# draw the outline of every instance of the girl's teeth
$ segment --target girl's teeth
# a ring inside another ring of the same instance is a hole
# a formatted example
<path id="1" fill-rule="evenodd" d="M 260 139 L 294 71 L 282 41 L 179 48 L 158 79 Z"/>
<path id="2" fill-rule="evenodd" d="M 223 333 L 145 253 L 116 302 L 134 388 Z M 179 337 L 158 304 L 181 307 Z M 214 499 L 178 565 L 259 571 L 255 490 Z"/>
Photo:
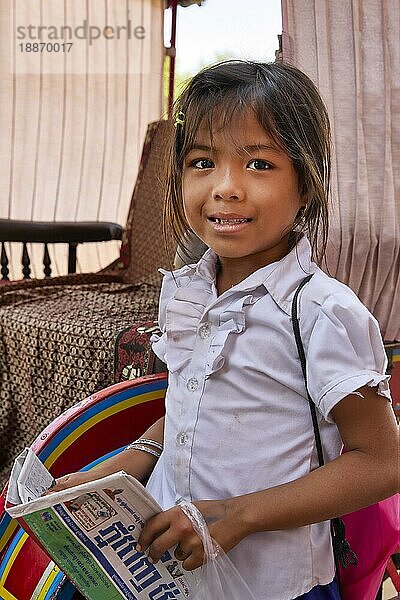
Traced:
<path id="1" fill-rule="evenodd" d="M 240 223 L 247 222 L 247 220 L 246 218 L 240 219 L 230 219 L 232 220 L 225 219 L 215 218 L 215 222 L 219 224 L 236 224 Z"/>

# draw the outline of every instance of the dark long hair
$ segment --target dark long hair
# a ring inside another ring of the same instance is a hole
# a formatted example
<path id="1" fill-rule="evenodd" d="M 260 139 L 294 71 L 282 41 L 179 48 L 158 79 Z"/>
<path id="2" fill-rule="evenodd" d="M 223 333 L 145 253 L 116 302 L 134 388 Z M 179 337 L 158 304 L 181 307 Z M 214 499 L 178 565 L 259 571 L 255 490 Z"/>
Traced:
<path id="1" fill-rule="evenodd" d="M 200 125 L 206 124 L 211 134 L 216 121 L 224 126 L 250 109 L 266 132 L 291 159 L 298 177 L 299 191 L 305 202 L 305 209 L 299 213 L 292 230 L 298 235 L 305 234 L 310 240 L 315 260 L 321 264 L 326 249 L 328 230 L 328 200 L 330 180 L 330 126 L 326 108 L 316 87 L 309 77 L 293 66 L 283 63 L 264 63 L 234 60 L 220 63 L 200 71 L 190 82 L 175 103 L 174 110 L 177 123 L 171 151 L 171 157 L 167 182 L 167 192 L 165 210 L 165 226 L 170 229 L 175 240 L 185 251 L 185 235 L 190 229 L 184 214 L 182 192 L 182 176 L 184 160 L 194 143 Z"/>

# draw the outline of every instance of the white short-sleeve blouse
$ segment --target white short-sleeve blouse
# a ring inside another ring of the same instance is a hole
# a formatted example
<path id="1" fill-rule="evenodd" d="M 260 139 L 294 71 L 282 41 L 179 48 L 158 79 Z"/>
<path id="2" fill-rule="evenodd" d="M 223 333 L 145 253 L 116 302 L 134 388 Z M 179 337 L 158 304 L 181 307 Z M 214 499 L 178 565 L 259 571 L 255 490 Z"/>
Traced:
<path id="1" fill-rule="evenodd" d="M 309 243 L 304 237 L 287 256 L 256 271 L 239 284 L 218 296 L 215 283 L 217 256 L 209 249 L 199 263 L 165 275 L 160 298 L 159 320 L 162 336 L 153 338 L 153 349 L 169 369 L 169 385 L 167 393 L 164 450 L 148 483 L 148 488 L 164 508 L 169 508 L 181 497 L 190 500 L 227 498 L 276 486 L 302 477 L 318 465 L 313 429 L 291 322 L 291 301 L 297 286 L 308 273 L 315 273 L 301 293 L 299 319 L 307 360 L 309 389 L 316 404 L 326 462 L 340 454 L 342 444 L 338 431 L 330 416 L 331 409 L 345 396 L 365 385 L 376 386 L 379 394 L 390 398 L 385 354 L 377 322 L 349 288 L 324 274 L 312 261 Z M 334 565 L 331 551 L 329 523 L 325 522 L 291 530 L 262 532 L 247 537 L 228 554 L 259 600 L 291 600 L 318 585 L 328 584 L 334 578 Z"/>

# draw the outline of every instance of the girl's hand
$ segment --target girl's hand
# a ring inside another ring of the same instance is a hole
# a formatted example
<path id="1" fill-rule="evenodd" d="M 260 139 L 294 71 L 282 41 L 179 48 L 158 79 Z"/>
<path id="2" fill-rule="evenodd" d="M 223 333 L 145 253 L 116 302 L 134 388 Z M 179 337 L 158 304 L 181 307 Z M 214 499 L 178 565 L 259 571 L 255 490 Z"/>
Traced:
<path id="1" fill-rule="evenodd" d="M 203 546 L 189 519 L 179 507 L 175 507 L 158 514 L 148 520 L 139 538 L 137 550 L 147 552 L 152 562 L 157 562 L 165 551 L 176 545 L 175 556 L 178 560 L 183 561 L 183 567 L 187 570 L 194 570 L 203 564 L 204 558 Z M 198 501 L 193 503 L 202 514 L 208 526 L 211 536 L 226 553 L 250 533 L 240 513 L 240 498 L 232 498 L 225 500 Z"/>
<path id="2" fill-rule="evenodd" d="M 96 480 L 99 476 L 98 471 L 94 470 L 83 472 L 75 472 L 61 477 L 55 480 L 55 484 L 50 487 L 44 495 L 45 495 L 63 490 L 85 483 Z"/>

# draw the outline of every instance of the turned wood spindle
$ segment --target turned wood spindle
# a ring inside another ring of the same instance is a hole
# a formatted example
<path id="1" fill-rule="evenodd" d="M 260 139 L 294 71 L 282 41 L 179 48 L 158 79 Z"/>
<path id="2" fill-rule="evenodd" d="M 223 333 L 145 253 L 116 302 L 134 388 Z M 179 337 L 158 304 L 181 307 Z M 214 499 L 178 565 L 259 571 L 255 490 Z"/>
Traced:
<path id="1" fill-rule="evenodd" d="M 5 280 L 9 280 L 9 271 L 8 266 L 9 262 L 4 242 L 2 242 L 1 247 L 1 256 L 0 260 L 1 268 L 2 279 Z"/>
<path id="2" fill-rule="evenodd" d="M 30 275 L 31 271 L 30 266 L 30 259 L 26 242 L 23 243 L 22 264 L 23 268 L 22 271 L 24 279 L 30 279 Z"/>
<path id="3" fill-rule="evenodd" d="M 44 254 L 43 258 L 44 272 L 45 277 L 50 277 L 51 275 L 51 260 L 48 249 L 48 245 L 49 244 L 45 243 L 44 248 Z"/>

